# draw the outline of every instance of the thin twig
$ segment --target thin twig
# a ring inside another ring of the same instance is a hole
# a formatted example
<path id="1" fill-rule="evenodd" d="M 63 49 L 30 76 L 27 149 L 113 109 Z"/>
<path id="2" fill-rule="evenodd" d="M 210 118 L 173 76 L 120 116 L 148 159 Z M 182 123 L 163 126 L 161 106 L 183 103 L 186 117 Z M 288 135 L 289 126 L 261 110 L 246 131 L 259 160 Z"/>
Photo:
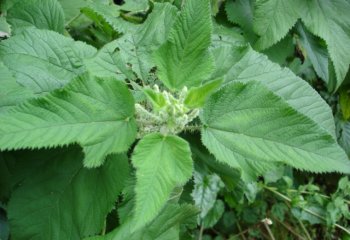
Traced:
<path id="1" fill-rule="evenodd" d="M 274 193 L 279 196 L 283 199 L 288 202 L 292 202 L 292 200 L 288 197 L 277 191 L 273 188 L 267 187 L 269 186 L 264 186 L 264 188 Z M 322 216 L 306 208 L 298 206 L 300 208 L 306 212 L 323 220 L 326 221 L 325 217 Z M 342 230 L 348 234 L 350 234 L 350 230 L 349 230 L 342 226 L 336 223 L 335 222 L 334 226 Z"/>
<path id="2" fill-rule="evenodd" d="M 264 221 L 263 222 L 263 223 L 267 231 L 269 236 L 271 239 L 271 240 L 275 240 L 275 238 L 268 224 Z"/>
<path id="3" fill-rule="evenodd" d="M 83 14 L 81 13 L 78 14 L 70 20 L 65 24 L 65 27 L 67 27 L 73 22 L 77 19 Z"/>
<path id="4" fill-rule="evenodd" d="M 312 240 L 311 236 L 310 235 L 302 221 L 298 218 L 297 217 L 297 222 L 298 220 L 299 224 L 304 232 L 308 240 Z"/>
<path id="5" fill-rule="evenodd" d="M 198 240 L 202 240 L 204 228 L 204 226 L 205 225 L 201 224 L 199 235 Z"/>
<path id="6" fill-rule="evenodd" d="M 293 230 L 293 228 L 285 223 L 284 223 L 276 218 L 273 219 L 276 221 L 280 224 L 290 232 L 294 235 L 301 240 L 305 240 L 305 238 Z"/>
<path id="7" fill-rule="evenodd" d="M 245 233 L 249 231 L 249 228 L 243 231 L 242 230 L 241 226 L 240 225 L 238 221 L 236 224 L 238 229 L 240 232 L 234 236 L 241 236 L 243 240 L 246 240 Z"/>

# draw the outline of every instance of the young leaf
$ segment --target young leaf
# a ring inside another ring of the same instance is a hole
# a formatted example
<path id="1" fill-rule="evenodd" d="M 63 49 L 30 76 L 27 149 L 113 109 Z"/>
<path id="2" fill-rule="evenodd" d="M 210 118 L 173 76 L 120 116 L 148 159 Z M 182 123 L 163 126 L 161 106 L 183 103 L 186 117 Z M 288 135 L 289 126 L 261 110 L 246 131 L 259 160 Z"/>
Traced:
<path id="1" fill-rule="evenodd" d="M 345 173 L 350 173 L 350 162 L 344 152 L 337 144 L 332 136 L 312 121 L 292 108 L 284 101 L 261 84 L 256 82 L 250 82 L 245 84 L 241 83 L 229 84 L 211 96 L 205 105 L 202 120 L 204 124 L 202 135 L 203 142 L 218 160 L 225 162 L 235 168 L 242 169 L 244 180 L 250 180 L 269 169 L 276 163 L 284 163 L 299 169 L 315 172 L 330 172 L 335 171 Z"/>
<path id="2" fill-rule="evenodd" d="M 186 141 L 176 136 L 163 136 L 157 133 L 153 133 L 146 136 L 141 140 L 135 148 L 132 158 L 132 162 L 136 169 L 136 176 L 137 180 L 135 190 L 136 197 L 135 212 L 135 229 L 143 226 L 153 219 L 158 214 L 165 204 L 174 188 L 185 184 L 192 175 L 193 167 L 189 145 Z"/>
<path id="3" fill-rule="evenodd" d="M 191 87 L 200 85 L 201 82 L 210 75 L 213 67 L 212 57 L 208 50 L 210 44 L 212 27 L 210 8 L 210 4 L 208 0 L 186 0 L 180 16 L 175 23 L 169 38 L 167 42 L 156 51 L 155 56 L 155 61 L 159 71 L 158 76 L 169 89 L 180 89 L 185 86 Z"/>
<path id="4" fill-rule="evenodd" d="M 10 23 L 15 33 L 19 33 L 25 28 L 33 26 L 37 28 L 42 29 L 52 30 L 63 34 L 64 28 L 64 13 L 62 8 L 60 4 L 55 0 L 27 0 L 25 1 L 19 1 L 15 4 L 8 10 L 7 17 L 8 22 Z"/>
<path id="5" fill-rule="evenodd" d="M 144 94 L 146 95 L 148 100 L 150 100 L 154 108 L 157 109 L 164 107 L 166 104 L 166 100 L 162 94 L 158 92 L 156 92 L 152 89 L 148 87 L 143 89 Z"/>
<path id="6" fill-rule="evenodd" d="M 9 215 L 11 226 L 11 234 L 14 239 L 33 239 L 44 240 L 79 239 L 99 233 L 102 229 L 105 218 L 108 213 L 112 208 L 121 190 L 128 175 L 129 169 L 128 160 L 125 155 L 111 155 L 103 166 L 99 168 L 91 170 L 84 168 L 82 164 L 83 155 L 80 148 L 75 147 L 66 149 L 48 150 L 37 152 L 27 152 L 16 154 L 16 157 L 22 162 L 26 161 L 27 166 L 43 158 L 42 165 L 34 169 L 31 175 L 21 181 L 21 186 L 15 189 L 9 204 Z"/>
<path id="7" fill-rule="evenodd" d="M 222 79 L 218 79 L 205 84 L 199 87 L 194 87 L 190 89 L 185 99 L 184 103 L 185 103 L 187 107 L 192 108 L 198 108 L 203 106 L 205 101 L 210 94 L 220 87 L 220 86 L 223 81 Z"/>
<path id="8" fill-rule="evenodd" d="M 13 108 L 1 116 L 0 121 L 0 150 L 52 147 L 65 145 L 73 143 L 79 143 L 83 148 L 85 154 L 84 165 L 88 167 L 96 167 L 102 164 L 106 156 L 112 153 L 116 153 L 126 151 L 135 139 L 136 133 L 136 125 L 133 117 L 134 111 L 134 103 L 133 98 L 124 83 L 113 79 L 104 79 L 92 78 L 85 75 L 74 80 L 62 90 L 57 90 L 42 98 L 31 100 L 23 104 Z"/>
<path id="9" fill-rule="evenodd" d="M 71 39 L 51 31 L 34 29 L 32 28 L 25 31 L 21 34 L 0 42 L 0 58 L 11 71 L 14 75 L 18 83 L 36 94 L 44 94 L 56 89 L 61 88 L 71 80 L 86 70 L 83 60 L 85 58 L 91 57 L 96 53 L 96 49 L 81 42 L 75 42 Z"/>

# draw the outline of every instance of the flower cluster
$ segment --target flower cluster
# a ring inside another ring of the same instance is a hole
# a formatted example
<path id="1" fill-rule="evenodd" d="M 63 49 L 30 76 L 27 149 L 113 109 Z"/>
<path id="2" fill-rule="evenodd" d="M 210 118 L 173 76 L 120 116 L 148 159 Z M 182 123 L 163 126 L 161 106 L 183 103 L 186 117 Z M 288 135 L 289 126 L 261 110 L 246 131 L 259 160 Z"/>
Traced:
<path id="1" fill-rule="evenodd" d="M 184 130 L 185 126 L 196 118 L 199 114 L 199 109 L 191 109 L 187 107 L 184 103 L 186 97 L 188 92 L 187 88 L 185 87 L 176 95 L 164 90 L 165 91 L 160 91 L 158 86 L 154 84 L 153 90 L 156 94 L 160 94 L 160 97 L 163 101 L 163 106 L 156 108 L 154 105 L 151 107 L 147 105 L 135 104 L 136 114 L 136 120 L 138 124 L 139 129 L 138 134 L 138 138 L 140 138 L 147 134 L 154 132 L 159 132 L 163 134 L 163 135 L 176 134 Z"/>

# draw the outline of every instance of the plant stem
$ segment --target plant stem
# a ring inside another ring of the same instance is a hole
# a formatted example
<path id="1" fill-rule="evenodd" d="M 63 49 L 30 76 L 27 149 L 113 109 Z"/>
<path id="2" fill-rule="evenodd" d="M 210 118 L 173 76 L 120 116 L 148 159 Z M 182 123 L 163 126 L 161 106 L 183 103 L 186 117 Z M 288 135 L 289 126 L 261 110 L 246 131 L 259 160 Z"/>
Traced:
<path id="1" fill-rule="evenodd" d="M 101 235 L 104 236 L 106 233 L 107 224 L 107 220 L 105 220 L 104 223 Z"/>
<path id="2" fill-rule="evenodd" d="M 77 19 L 83 14 L 81 13 L 78 14 L 66 23 L 65 27 L 67 27 L 73 22 Z"/>
<path id="3" fill-rule="evenodd" d="M 311 236 L 310 235 L 302 221 L 299 219 L 297 219 L 298 222 L 305 234 L 308 240 L 312 240 Z"/>
<path id="4" fill-rule="evenodd" d="M 199 235 L 198 240 L 202 240 L 204 228 L 204 226 L 205 225 L 201 224 Z"/>
<path id="5" fill-rule="evenodd" d="M 269 236 L 271 239 L 271 240 L 275 240 L 275 238 L 268 224 L 264 221 L 263 223 L 267 231 Z"/>
<path id="6" fill-rule="evenodd" d="M 236 235 L 235 236 L 241 235 L 239 236 L 241 236 L 243 240 L 247 240 L 246 239 L 244 234 L 250 229 L 247 229 L 243 231 L 242 230 L 242 229 L 239 223 L 237 222 L 236 224 L 238 229 L 240 232 Z"/>
<path id="7" fill-rule="evenodd" d="M 289 231 L 299 239 L 304 240 L 305 240 L 305 238 L 297 233 L 297 232 L 294 231 L 291 226 L 287 225 L 288 224 L 281 222 L 283 221 L 279 221 L 276 217 L 274 220 L 281 224 L 281 225 Z"/>
<path id="8" fill-rule="evenodd" d="M 187 126 L 185 126 L 184 131 L 191 131 L 189 132 L 200 131 L 201 130 L 201 126 L 191 125 Z"/>

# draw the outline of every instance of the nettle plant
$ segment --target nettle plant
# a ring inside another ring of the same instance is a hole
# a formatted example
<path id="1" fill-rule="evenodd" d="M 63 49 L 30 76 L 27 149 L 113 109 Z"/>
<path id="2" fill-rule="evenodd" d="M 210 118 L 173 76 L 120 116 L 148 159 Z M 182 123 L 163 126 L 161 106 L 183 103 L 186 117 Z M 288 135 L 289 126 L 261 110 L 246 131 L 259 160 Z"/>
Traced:
<path id="1" fill-rule="evenodd" d="M 12 239 L 80 239 L 86 237 L 97 239 L 176 239 L 182 227 L 191 225 L 199 211 L 186 200 L 184 185 L 192 179 L 194 172 L 194 160 L 201 152 L 196 147 L 203 144 L 222 167 L 239 170 L 242 181 L 253 182 L 261 175 L 282 165 L 317 173 L 329 172 L 350 173 L 350 163 L 346 154 L 337 144 L 333 117 L 330 108 L 308 84 L 290 71 L 268 60 L 266 56 L 253 50 L 238 32 L 223 27 L 212 21 L 211 6 L 208 0 L 187 0 L 176 6 L 169 3 L 153 3 L 146 20 L 137 24 L 137 17 L 128 16 L 127 11 L 141 11 L 148 8 L 148 4 L 128 2 L 120 7 L 99 2 L 85 2 L 78 10 L 97 25 L 105 35 L 96 37 L 96 44 L 111 41 L 99 49 L 68 37 L 64 25 L 75 20 L 70 11 L 61 8 L 67 4 L 53 0 L 6 1 L 1 21 L 8 27 L 8 39 L 0 42 L 0 96 L 0 109 L 1 189 L 0 200 L 6 204 Z M 113 208 L 118 210 L 118 219 L 115 230 L 106 232 L 106 216 Z"/>

